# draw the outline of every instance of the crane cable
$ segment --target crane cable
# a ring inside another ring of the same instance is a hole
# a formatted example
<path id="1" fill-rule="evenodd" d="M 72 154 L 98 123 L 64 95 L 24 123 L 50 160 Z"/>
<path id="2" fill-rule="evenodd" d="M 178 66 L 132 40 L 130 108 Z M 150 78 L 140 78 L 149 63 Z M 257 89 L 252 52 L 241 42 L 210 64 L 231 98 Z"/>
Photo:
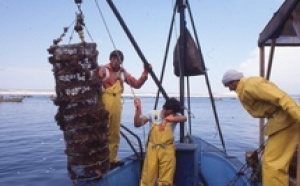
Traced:
<path id="1" fill-rule="evenodd" d="M 81 7 L 82 0 L 75 0 L 75 2 L 77 6 L 79 12 L 80 13 L 76 15 L 76 19 L 77 23 L 76 22 L 75 30 L 77 31 L 81 39 L 83 40 L 81 41 L 84 42 L 83 38 L 82 38 L 81 37 L 83 37 L 83 34 L 83 33 L 78 32 L 78 30 L 77 26 L 82 27 L 82 25 L 85 29 L 92 42 L 94 42 L 94 41 L 89 31 L 84 22 L 84 15 L 82 10 Z M 76 25 L 79 24 L 81 25 Z M 82 36 L 81 35 L 82 34 Z"/>
<path id="2" fill-rule="evenodd" d="M 117 49 L 114 41 L 109 29 L 104 17 L 101 9 L 97 0 L 95 0 L 95 3 L 100 16 L 102 20 L 105 27 L 107 33 L 113 46 L 114 50 L 116 50 Z M 133 88 L 129 82 L 130 89 L 132 94 L 135 99 L 136 97 L 136 96 L 134 92 Z M 124 68 L 123 64 L 119 65 Z M 126 76 L 125 77 L 126 79 Z"/>
<path id="3" fill-rule="evenodd" d="M 111 43 L 112 43 L 114 50 L 116 50 L 116 46 L 112 36 L 105 19 L 101 9 L 97 0 L 95 0 L 95 2 L 98 12 L 105 27 L 107 33 L 109 37 Z M 144 145 L 146 145 L 146 137 L 145 124 L 143 127 L 143 137 Z M 129 82 L 129 86 L 134 99 L 137 98 L 132 86 L 131 86 L 130 82 Z M 124 68 L 123 64 L 119 65 L 123 67 L 124 70 Z M 125 77 L 123 78 L 126 78 L 126 74 Z M 127 78 L 127 81 L 130 81 L 128 80 Z"/>

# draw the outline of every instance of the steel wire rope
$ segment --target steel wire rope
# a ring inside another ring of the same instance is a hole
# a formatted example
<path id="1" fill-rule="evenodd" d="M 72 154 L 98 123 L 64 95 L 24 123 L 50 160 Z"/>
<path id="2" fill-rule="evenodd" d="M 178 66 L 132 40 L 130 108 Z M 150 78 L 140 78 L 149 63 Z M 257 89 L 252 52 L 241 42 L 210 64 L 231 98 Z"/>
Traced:
<path id="1" fill-rule="evenodd" d="M 94 41 L 87 27 L 83 21 L 82 24 L 82 25 L 85 29 L 92 42 L 94 42 Z M 76 3 L 77 5 L 77 7 L 79 11 L 82 16 L 82 19 L 84 19 L 84 15 L 82 9 L 81 8 L 81 4 L 80 3 Z"/>
<path id="2" fill-rule="evenodd" d="M 58 45 L 63 39 L 64 36 L 65 38 L 66 34 L 70 28 L 75 22 L 77 20 L 75 20 L 71 22 L 71 25 L 70 23 L 68 27 L 64 27 L 64 30 L 62 34 L 56 39 L 54 39 L 53 43 L 54 45 Z"/>
<path id="3" fill-rule="evenodd" d="M 112 36 L 105 19 L 101 9 L 97 0 L 95 0 L 95 3 L 100 16 L 103 23 L 105 27 L 106 31 L 113 46 L 114 50 L 116 50 L 116 46 Z M 145 147 L 146 144 L 146 137 L 145 124 L 143 127 L 143 141 Z M 136 98 L 136 96 L 132 86 L 131 86 L 130 82 L 129 82 L 129 86 L 134 99 Z M 126 78 L 126 72 L 123 73 L 125 73 L 125 77 L 123 78 Z M 120 65 L 124 68 L 123 64 Z M 130 81 L 128 80 L 127 78 L 127 81 Z"/>
<path id="4" fill-rule="evenodd" d="M 214 115 L 216 123 L 216 126 L 218 130 L 218 135 L 219 133 L 221 143 L 223 147 L 224 152 L 226 152 L 226 148 L 225 143 L 222 132 L 220 125 L 219 120 L 216 109 L 211 88 L 209 81 L 208 75 L 206 69 L 205 62 L 204 64 L 204 59 L 202 59 L 204 69 L 205 73 L 204 74 L 210 97 L 211 102 Z M 192 26 L 194 34 L 194 35 L 196 42 L 199 53 L 201 54 L 200 44 L 199 41 L 195 26 L 193 17 L 190 5 L 188 0 L 186 0 L 187 8 L 188 6 L 188 11 Z"/>
<path id="5" fill-rule="evenodd" d="M 117 48 L 112 36 L 105 19 L 101 9 L 97 0 L 95 0 L 95 3 L 99 14 L 104 25 L 106 31 L 109 37 L 110 41 L 113 46 L 114 50 L 118 49 Z M 145 124 L 143 127 L 143 137 L 144 149 L 147 149 L 145 148 L 146 142 L 146 137 Z M 135 100 L 136 96 L 134 92 L 133 87 L 132 88 L 131 84 L 128 79 L 126 80 L 129 82 L 129 86 L 132 94 Z M 126 77 L 126 71 L 124 71 L 124 80 Z M 124 67 L 121 62 L 121 65 L 119 66 L 122 66 L 124 70 Z M 119 61 L 121 61 L 120 58 Z M 135 145 L 137 144 L 135 143 L 134 143 Z M 130 141 L 132 142 L 131 139 Z M 118 57 L 119 59 L 119 56 Z"/>
<path id="6" fill-rule="evenodd" d="M 100 16 L 102 20 L 105 27 L 106 31 L 113 46 L 114 50 L 116 50 L 117 49 L 114 41 L 110 31 L 107 24 L 101 9 L 97 0 L 95 0 L 95 3 Z M 134 98 L 136 98 L 136 96 L 132 87 L 130 84 L 129 82 L 129 84 L 130 88 Z M 124 67 L 122 63 L 121 65 L 123 67 Z M 126 76 L 125 77 L 126 79 Z"/>

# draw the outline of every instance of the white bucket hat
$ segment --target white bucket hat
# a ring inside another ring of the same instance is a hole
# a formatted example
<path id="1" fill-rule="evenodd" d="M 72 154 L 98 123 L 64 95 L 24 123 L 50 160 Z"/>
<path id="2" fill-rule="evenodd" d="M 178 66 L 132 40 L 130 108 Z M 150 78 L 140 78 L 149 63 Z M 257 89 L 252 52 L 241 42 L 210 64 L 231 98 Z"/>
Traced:
<path id="1" fill-rule="evenodd" d="M 232 70 L 227 70 L 224 74 L 222 80 L 223 85 L 225 85 L 230 82 L 235 80 L 239 80 L 243 77 L 244 77 L 242 72 L 239 72 L 235 70 L 230 69 Z"/>

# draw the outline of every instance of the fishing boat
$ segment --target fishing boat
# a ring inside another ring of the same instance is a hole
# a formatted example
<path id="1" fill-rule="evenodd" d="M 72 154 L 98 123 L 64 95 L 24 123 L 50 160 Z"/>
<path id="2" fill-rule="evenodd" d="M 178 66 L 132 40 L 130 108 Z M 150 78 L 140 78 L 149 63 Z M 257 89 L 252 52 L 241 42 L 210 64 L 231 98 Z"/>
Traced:
<path id="1" fill-rule="evenodd" d="M 223 149 L 218 148 L 196 136 L 189 136 L 188 140 L 184 134 L 184 126 L 180 124 L 180 139 L 176 144 L 176 171 L 174 181 L 174 185 L 180 186 L 195 185 L 220 186 L 233 185 L 237 186 L 241 185 L 255 185 L 260 184 L 251 178 L 251 167 L 242 163 L 237 158 L 227 154 L 220 127 L 214 101 L 215 101 L 210 86 L 209 80 L 197 35 L 189 3 L 188 1 L 177 1 L 174 7 L 172 20 L 170 28 L 169 38 L 171 37 L 172 27 L 174 23 L 174 18 L 178 11 L 180 23 L 180 35 L 175 48 L 174 55 L 174 73 L 178 78 L 180 83 L 179 92 L 179 98 L 182 105 L 186 105 L 185 100 L 187 100 L 187 105 L 190 105 L 190 99 L 189 90 L 185 91 L 189 84 L 189 77 L 201 75 L 205 77 L 213 111 L 215 115 L 215 119 Z M 119 185 L 123 184 L 130 185 L 139 185 L 139 183 L 144 153 L 138 154 L 143 151 L 141 147 L 135 155 L 129 157 L 124 159 L 125 165 L 111 171 L 98 181 L 96 185 Z M 108 0 L 108 3 L 122 27 L 144 64 L 148 63 L 137 43 L 132 35 L 113 2 Z M 168 96 L 162 86 L 163 75 L 159 81 L 153 71 L 149 71 L 158 88 L 157 99 L 160 92 L 166 100 Z M 189 31 L 186 26 L 186 10 L 189 14 L 194 36 L 196 42 L 192 42 Z M 166 61 L 165 57 L 162 68 L 164 68 Z M 197 54 L 189 54 L 190 50 Z M 188 69 L 193 65 L 193 70 Z M 198 67 L 199 71 L 193 71 Z M 166 53 L 168 53 L 168 43 Z M 191 120 L 189 115 L 189 121 Z M 128 130 L 123 126 L 124 129 Z M 196 61 L 196 63 L 191 62 Z"/>
<path id="2" fill-rule="evenodd" d="M 107 4 L 116 17 L 144 65 L 148 70 L 150 75 L 158 89 L 154 108 L 157 108 L 158 98 L 168 99 L 169 97 L 163 86 L 163 76 L 169 50 L 170 38 L 172 33 L 176 14 L 179 18 L 180 32 L 173 54 L 174 75 L 178 77 L 179 87 L 179 99 L 181 104 L 185 106 L 185 111 L 188 117 L 188 123 L 180 123 L 180 137 L 176 144 L 176 170 L 174 180 L 174 185 L 179 186 L 249 186 L 260 185 L 260 181 L 256 172 L 258 167 L 257 162 L 249 161 L 255 159 L 252 153 L 247 154 L 248 159 L 247 164 L 243 163 L 236 157 L 227 154 L 225 143 L 223 139 L 222 133 L 215 104 L 215 98 L 213 97 L 208 75 L 197 34 L 191 10 L 191 7 L 188 0 L 177 0 L 174 5 L 168 40 L 166 46 L 166 55 L 162 64 L 162 74 L 159 80 L 143 53 L 112 0 L 106 0 Z M 74 76 L 68 74 L 71 67 L 66 64 L 61 63 L 61 61 L 71 61 L 75 58 L 89 57 L 86 61 L 91 61 L 91 65 L 86 65 L 89 68 L 94 68 L 94 61 L 92 58 L 98 53 L 94 51 L 95 45 L 86 43 L 82 38 L 83 25 L 81 5 L 82 1 L 75 0 L 80 12 L 77 17 L 77 22 L 75 28 L 84 44 L 63 46 L 65 48 L 60 48 L 56 45 L 60 42 L 61 37 L 53 42 L 55 46 L 50 47 L 48 51 L 55 56 L 49 59 L 51 63 L 55 65 L 53 71 L 56 76 L 57 89 L 55 101 L 57 105 L 64 106 L 65 111 L 59 107 L 61 113 L 56 116 L 58 123 L 63 131 L 67 146 L 66 150 L 66 154 L 74 154 L 68 157 L 68 161 L 73 162 L 73 165 L 68 165 L 69 174 L 76 185 L 87 185 L 112 186 L 123 185 L 134 186 L 139 185 L 145 152 L 139 136 L 123 125 L 121 125 L 122 130 L 121 134 L 129 144 L 133 151 L 131 155 L 123 159 L 125 165 L 109 170 L 104 158 L 103 162 L 91 165 L 94 166 L 104 166 L 97 172 L 93 172 L 83 168 L 82 161 L 84 161 L 72 152 L 77 145 L 83 145 L 74 141 L 75 135 L 71 135 L 75 130 L 69 129 L 71 121 L 76 117 L 65 117 L 66 122 L 63 115 L 84 106 L 86 107 L 85 112 L 93 110 L 89 107 L 75 103 L 68 105 L 65 103 L 81 98 L 80 96 L 74 97 L 79 93 L 84 92 L 88 92 L 90 97 L 96 93 L 91 87 L 96 87 L 97 84 L 89 77 L 83 80 L 91 80 L 91 86 L 81 90 L 72 85 L 67 88 L 67 83 L 73 82 L 76 84 L 74 80 L 77 76 L 89 74 L 85 71 L 79 72 Z M 192 128 L 190 92 L 190 76 L 204 76 L 215 121 L 212 125 L 216 125 L 222 147 L 218 148 L 208 141 L 203 140 L 200 136 L 191 135 Z M 137 150 L 131 143 L 123 132 L 127 132 L 137 139 L 138 145 Z M 95 151 L 91 151 L 92 154 L 100 149 L 105 151 L 97 156 L 103 159 L 103 155 L 107 155 L 107 151 L 103 148 L 97 147 Z M 187 16 L 188 14 L 192 32 L 187 28 Z M 77 146 L 78 148 L 85 151 L 88 146 Z M 95 97 L 91 99 L 86 98 L 86 102 L 91 103 Z M 85 172 L 89 177 L 79 175 Z M 62 78 L 58 76 L 64 73 L 67 74 Z M 87 136 L 81 135 L 85 141 Z M 105 142 L 105 134 L 101 141 Z M 102 117 L 106 115 L 103 109 Z M 74 121 L 76 124 L 80 125 L 84 122 L 79 123 Z M 77 115 L 84 114 L 77 111 Z M 93 117 L 92 119 L 96 118 L 95 111 Z M 81 70 L 84 65 L 79 65 Z M 67 68 L 63 69 L 65 64 Z M 64 37 L 65 33 L 60 36 Z M 59 81 L 66 81 L 62 83 Z"/>
<path id="3" fill-rule="evenodd" d="M 19 97 L 8 97 L 0 96 L 0 103 L 3 102 L 22 102 L 24 98 L 23 96 Z"/>

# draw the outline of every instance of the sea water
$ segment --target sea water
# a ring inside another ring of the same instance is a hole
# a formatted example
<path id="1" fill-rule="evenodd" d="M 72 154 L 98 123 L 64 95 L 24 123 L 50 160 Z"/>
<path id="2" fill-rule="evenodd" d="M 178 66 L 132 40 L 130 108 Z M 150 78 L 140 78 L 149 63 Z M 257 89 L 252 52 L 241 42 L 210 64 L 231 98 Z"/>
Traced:
<path id="1" fill-rule="evenodd" d="M 57 108 L 48 96 L 35 96 L 25 98 L 21 103 L 0 103 L 0 185 L 28 186 L 41 185 L 45 186 L 54 184 L 58 186 L 63 185 L 71 185 L 66 166 L 65 144 L 62 131 L 58 127 L 54 118 Z M 225 145 L 226 151 L 229 155 L 236 156 L 244 163 L 244 154 L 246 150 L 254 149 L 258 147 L 258 120 L 250 117 L 242 107 L 237 99 L 231 98 L 223 98 L 215 100 L 215 106 L 220 127 L 218 127 L 209 98 L 191 98 L 191 108 L 190 110 L 191 122 L 186 122 L 185 130 L 189 132 L 189 124 L 191 127 L 191 133 L 208 141 L 222 150 Z M 146 144 L 149 126 L 138 128 L 134 128 L 133 123 L 134 107 L 132 98 L 123 98 L 123 105 L 122 124 L 133 131 L 141 138 L 142 144 Z M 155 97 L 141 97 L 143 112 L 145 114 L 154 109 Z M 118 156 L 122 158 L 132 154 L 132 150 L 124 139 L 122 139 Z M 136 139 L 124 132 L 134 147 L 138 148 L 138 143 Z M 175 133 L 176 139 L 179 139 L 179 126 L 177 126 Z M 164 99 L 160 99 L 156 109 L 160 109 Z M 220 141 L 219 128 L 222 133 L 224 144 Z"/>

